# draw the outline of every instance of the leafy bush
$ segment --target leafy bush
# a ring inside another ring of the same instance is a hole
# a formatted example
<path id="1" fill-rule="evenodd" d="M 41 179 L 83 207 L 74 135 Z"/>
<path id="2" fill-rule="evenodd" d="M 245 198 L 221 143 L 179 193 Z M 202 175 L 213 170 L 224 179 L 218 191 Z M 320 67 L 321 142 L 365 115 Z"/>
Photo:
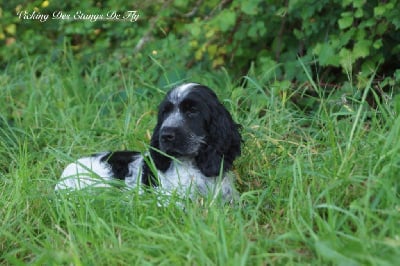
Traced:
<path id="1" fill-rule="evenodd" d="M 354 1 L 342 0 L 332 1 L 324 0 L 311 3 L 306 0 L 287 1 L 286 5 L 279 1 L 244 1 L 238 0 L 220 8 L 220 12 L 207 15 L 214 10 L 206 8 L 206 4 L 201 5 L 198 17 L 185 27 L 191 33 L 190 38 L 196 60 L 207 58 L 211 61 L 213 66 L 226 65 L 240 73 L 245 73 L 253 61 L 269 79 L 283 79 L 303 82 L 307 79 L 297 58 L 301 58 L 311 73 L 317 73 L 321 82 L 333 82 L 337 83 L 349 79 L 361 83 L 357 85 L 365 86 L 365 81 L 377 71 L 377 79 L 393 86 L 395 82 L 400 80 L 400 68 L 398 67 L 400 46 L 400 9 L 394 7 L 400 6 L 397 0 L 385 1 L 368 1 L 364 0 Z M 280 63 L 279 68 L 273 68 Z"/>
<path id="2" fill-rule="evenodd" d="M 265 81 L 274 82 L 284 80 L 302 84 L 308 80 L 307 71 L 324 87 L 336 87 L 345 80 L 362 88 L 371 76 L 383 87 L 398 89 L 397 85 L 400 80 L 400 69 L 398 63 L 400 59 L 400 12 L 398 0 L 378 1 L 321 0 L 311 4 L 306 0 L 290 0 L 285 2 L 273 0 L 195 1 L 154 1 L 147 3 L 142 2 L 133 4 L 129 1 L 65 1 L 37 0 L 4 3 L 1 15 L 3 23 L 0 29 L 0 38 L 6 48 L 0 51 L 0 58 L 3 63 L 26 54 L 46 54 L 51 53 L 55 61 L 60 55 L 64 44 L 70 44 L 77 56 L 85 62 L 100 57 L 110 57 L 132 66 L 151 56 L 165 66 L 185 70 L 194 67 L 207 70 L 223 67 L 229 69 L 230 74 L 240 77 L 247 74 L 254 64 Z M 113 11 L 123 14 L 128 10 L 137 10 L 141 16 L 136 23 L 129 22 L 76 20 L 57 20 L 43 22 L 22 19 L 16 14 L 25 11 L 46 14 L 61 11 L 72 15 L 79 11 L 87 13 L 102 14 Z M 285 83 L 283 87 L 292 86 Z M 307 72 L 301 71 L 304 66 Z"/>

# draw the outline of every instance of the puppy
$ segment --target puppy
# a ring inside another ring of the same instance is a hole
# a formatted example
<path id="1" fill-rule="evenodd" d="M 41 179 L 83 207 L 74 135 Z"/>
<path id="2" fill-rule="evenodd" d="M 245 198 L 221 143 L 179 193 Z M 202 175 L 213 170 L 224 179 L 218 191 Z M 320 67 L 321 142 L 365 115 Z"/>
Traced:
<path id="1" fill-rule="evenodd" d="M 139 188 L 140 192 L 144 187 L 152 187 L 167 194 L 175 193 L 182 197 L 188 197 L 193 199 L 197 194 L 204 197 L 211 195 L 216 196 L 220 195 L 226 201 L 230 201 L 235 197 L 236 191 L 233 184 L 233 176 L 230 172 L 233 162 L 241 153 L 241 145 L 242 139 L 239 131 L 240 125 L 234 122 L 230 114 L 219 101 L 215 93 L 206 86 L 194 83 L 187 83 L 170 90 L 159 106 L 157 123 L 152 136 L 149 151 L 143 154 L 133 151 L 104 152 L 79 159 L 65 168 L 55 189 L 81 189 L 87 187 L 101 187 L 108 186 L 113 179 L 123 180 L 128 188 Z"/>

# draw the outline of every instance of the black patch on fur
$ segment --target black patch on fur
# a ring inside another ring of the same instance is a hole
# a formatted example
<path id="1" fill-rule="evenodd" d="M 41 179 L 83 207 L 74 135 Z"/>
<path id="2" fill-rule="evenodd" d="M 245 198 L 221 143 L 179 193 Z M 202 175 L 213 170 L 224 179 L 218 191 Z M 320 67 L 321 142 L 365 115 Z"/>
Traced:
<path id="1" fill-rule="evenodd" d="M 136 160 L 138 155 L 140 155 L 140 153 L 139 152 L 131 151 L 117 151 L 115 152 L 111 152 L 105 155 L 101 158 L 101 161 L 104 162 L 108 163 L 111 167 L 112 173 L 113 173 L 113 177 L 117 179 L 124 180 L 129 174 L 129 164 Z"/>
<path id="2" fill-rule="evenodd" d="M 143 159 L 142 178 L 142 184 L 149 187 L 158 187 L 159 185 L 159 181 L 157 177 L 154 174 L 151 168 L 150 163 L 151 165 L 151 160 L 150 156 L 144 156 Z"/>

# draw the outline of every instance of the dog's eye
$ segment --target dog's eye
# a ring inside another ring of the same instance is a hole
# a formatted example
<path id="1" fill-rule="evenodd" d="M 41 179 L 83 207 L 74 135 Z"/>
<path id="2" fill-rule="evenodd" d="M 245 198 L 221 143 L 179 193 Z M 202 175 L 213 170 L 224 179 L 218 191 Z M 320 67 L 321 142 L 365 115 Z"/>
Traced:
<path id="1" fill-rule="evenodd" d="M 194 107 L 196 106 L 193 106 L 189 107 L 186 111 L 187 116 L 192 117 L 196 116 L 199 112 L 198 108 Z"/>
<path id="2" fill-rule="evenodd" d="M 194 117 L 200 112 L 198 106 L 198 105 L 195 101 L 187 99 L 181 103 L 180 108 L 181 110 L 186 116 L 190 118 Z"/>
<path id="3" fill-rule="evenodd" d="M 168 104 L 164 106 L 161 110 L 162 115 L 165 115 L 171 112 L 173 108 L 172 104 Z"/>

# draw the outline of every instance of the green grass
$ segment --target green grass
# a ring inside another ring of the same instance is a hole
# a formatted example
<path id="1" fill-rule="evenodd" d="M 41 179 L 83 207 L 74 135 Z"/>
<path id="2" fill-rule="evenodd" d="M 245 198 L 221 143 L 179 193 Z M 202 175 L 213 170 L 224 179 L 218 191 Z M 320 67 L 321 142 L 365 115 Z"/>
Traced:
<path id="1" fill-rule="evenodd" d="M 331 95 L 323 98 L 304 97 L 318 104 L 314 112 L 302 112 L 287 99 L 304 93 L 300 87 L 294 96 L 274 86 L 264 83 L 261 78 L 247 76 L 242 86 L 223 72 L 208 74 L 194 72 L 172 78 L 165 74 L 160 82 L 155 73 L 164 71 L 155 61 L 150 66 L 127 69 L 112 61 L 83 68 L 67 57 L 60 62 L 51 62 L 43 58 L 27 59 L 11 64 L 0 76 L 0 196 L 0 264 L 73 265 L 144 265 L 148 264 L 175 265 L 289 265 L 293 264 L 376 265 L 396 265 L 400 256 L 400 140 L 400 118 L 390 103 L 383 103 L 373 110 L 367 106 L 365 95 L 373 95 L 371 86 L 356 88 L 345 103 Z M 237 121 L 243 125 L 243 155 L 236 161 L 237 187 L 241 193 L 240 201 L 231 207 L 211 202 L 186 202 L 184 209 L 171 205 L 159 207 L 155 196 L 150 193 L 139 196 L 133 191 L 122 191 L 117 188 L 56 194 L 53 189 L 64 166 L 73 159 L 98 151 L 124 149 L 146 150 L 156 116 L 156 107 L 170 86 L 185 79 L 207 84 L 214 89 Z M 325 90 L 315 85 L 317 92 Z"/>

